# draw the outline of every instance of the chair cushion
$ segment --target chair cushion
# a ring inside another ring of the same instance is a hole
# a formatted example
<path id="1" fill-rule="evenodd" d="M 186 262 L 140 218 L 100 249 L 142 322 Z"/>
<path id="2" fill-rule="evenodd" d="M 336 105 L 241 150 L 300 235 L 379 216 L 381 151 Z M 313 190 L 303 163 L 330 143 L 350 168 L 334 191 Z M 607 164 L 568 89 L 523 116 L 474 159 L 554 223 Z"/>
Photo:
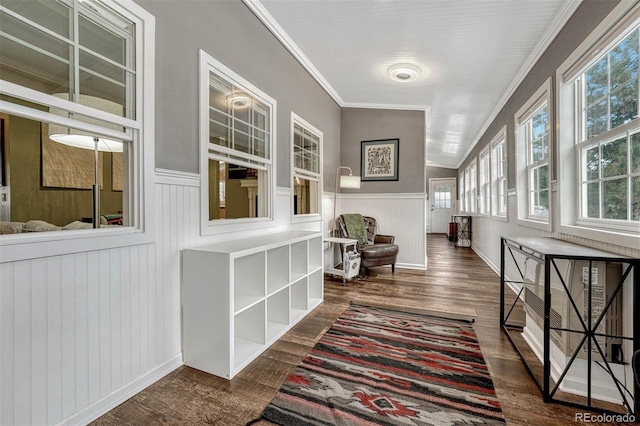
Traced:
<path id="1" fill-rule="evenodd" d="M 363 258 L 385 257 L 389 257 L 398 254 L 399 248 L 397 245 L 393 244 L 379 243 L 381 244 L 367 245 L 359 247 L 359 249 Z"/>

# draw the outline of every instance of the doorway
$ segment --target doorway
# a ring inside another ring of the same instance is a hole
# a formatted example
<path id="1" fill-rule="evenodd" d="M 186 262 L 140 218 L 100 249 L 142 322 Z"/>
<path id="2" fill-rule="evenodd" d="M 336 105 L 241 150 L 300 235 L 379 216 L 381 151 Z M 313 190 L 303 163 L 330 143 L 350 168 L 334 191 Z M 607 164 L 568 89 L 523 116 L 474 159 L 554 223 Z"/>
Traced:
<path id="1" fill-rule="evenodd" d="M 429 233 L 446 233 L 448 224 L 452 215 L 455 211 L 456 178 L 431 178 L 429 181 L 429 196 L 430 204 Z"/>

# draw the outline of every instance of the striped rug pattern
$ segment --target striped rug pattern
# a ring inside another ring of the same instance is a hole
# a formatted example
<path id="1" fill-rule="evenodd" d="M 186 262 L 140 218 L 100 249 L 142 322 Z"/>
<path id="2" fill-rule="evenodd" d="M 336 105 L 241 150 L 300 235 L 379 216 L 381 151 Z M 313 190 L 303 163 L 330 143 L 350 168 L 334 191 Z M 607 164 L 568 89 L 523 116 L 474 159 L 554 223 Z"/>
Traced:
<path id="1" fill-rule="evenodd" d="M 262 415 L 263 419 L 282 425 L 485 425 L 504 424 L 504 418 L 475 334 L 470 322 L 352 304 L 339 318 L 288 378 Z"/>

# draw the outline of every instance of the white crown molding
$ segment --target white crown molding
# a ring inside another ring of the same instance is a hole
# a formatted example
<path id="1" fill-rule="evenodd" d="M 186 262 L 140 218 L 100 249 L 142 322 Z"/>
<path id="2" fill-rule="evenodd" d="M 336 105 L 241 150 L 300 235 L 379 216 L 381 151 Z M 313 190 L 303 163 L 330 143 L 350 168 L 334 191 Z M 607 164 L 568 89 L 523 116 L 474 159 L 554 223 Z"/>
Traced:
<path id="1" fill-rule="evenodd" d="M 344 108 L 352 108 L 375 109 L 405 110 L 425 111 L 428 115 L 430 111 L 430 106 L 426 105 L 412 105 L 390 104 L 364 103 L 360 103 L 346 102 L 341 105 Z"/>
<path id="2" fill-rule="evenodd" d="M 530 71 L 558 34 L 582 2 L 582 0 L 565 0 L 564 4 L 562 8 L 541 38 L 534 49 L 513 80 L 482 127 L 477 134 L 467 150 L 458 163 L 457 168 L 460 168 L 498 114 L 515 91 L 523 81 Z"/>
<path id="3" fill-rule="evenodd" d="M 259 0 L 242 0 L 245 4 L 276 37 L 294 57 L 310 74 L 333 99 L 339 106 L 343 106 L 344 102 L 340 96 L 335 90 L 315 67 L 297 45 L 261 3 Z"/>
<path id="4" fill-rule="evenodd" d="M 440 163 L 434 163 L 427 160 L 426 162 L 426 166 L 436 167 L 450 169 L 456 170 L 460 167 L 459 166 L 455 165 L 444 165 Z"/>
<path id="5" fill-rule="evenodd" d="M 156 168 L 155 171 L 156 183 L 159 184 L 199 187 L 201 182 L 200 178 L 200 174 L 166 169 Z"/>

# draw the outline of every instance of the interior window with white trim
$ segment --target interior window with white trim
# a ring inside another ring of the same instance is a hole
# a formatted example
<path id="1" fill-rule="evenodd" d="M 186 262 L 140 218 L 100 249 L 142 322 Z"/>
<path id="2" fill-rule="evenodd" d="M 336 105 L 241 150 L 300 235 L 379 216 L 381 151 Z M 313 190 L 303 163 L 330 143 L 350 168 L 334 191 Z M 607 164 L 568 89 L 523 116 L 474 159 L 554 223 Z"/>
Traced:
<path id="1" fill-rule="evenodd" d="M 550 78 L 523 107 L 516 115 L 517 143 L 518 157 L 518 191 L 519 195 L 518 218 L 527 221 L 550 225 L 550 166 L 551 140 L 550 127 L 551 107 L 549 102 L 550 84 Z"/>
<path id="2" fill-rule="evenodd" d="M 491 172 L 490 149 L 489 145 L 483 149 L 480 154 L 480 181 L 479 186 L 480 200 L 479 213 L 486 215 L 491 215 Z"/>
<path id="3" fill-rule="evenodd" d="M 506 128 L 502 130 L 491 143 L 491 155 L 492 203 L 491 207 L 493 216 L 498 217 L 506 217 L 507 211 L 507 167 L 506 144 L 505 134 Z"/>
<path id="4" fill-rule="evenodd" d="M 202 51 L 202 89 L 204 102 L 202 114 L 203 129 L 202 154 L 202 178 L 203 215 L 206 223 L 228 223 L 232 220 L 251 221 L 272 218 L 272 197 L 273 191 L 272 172 L 273 126 L 275 101 L 259 89 Z"/>
<path id="5" fill-rule="evenodd" d="M 319 215 L 321 206 L 321 191 L 322 142 L 323 133 L 295 114 L 291 112 L 293 161 L 293 216 Z"/>
<path id="6" fill-rule="evenodd" d="M 93 0 L 61 0 L 57 1 L 3 1 L 0 7 L 0 93 L 1 129 L 0 158 L 0 234 L 89 229 L 102 227 L 139 226 L 141 180 L 142 82 L 141 63 L 145 37 L 144 20 L 119 2 L 101 2 Z"/>
<path id="7" fill-rule="evenodd" d="M 472 213 L 476 213 L 477 209 L 477 183 L 476 185 L 477 177 L 477 161 L 475 160 L 469 164 L 465 170 L 465 201 L 466 211 Z"/>

